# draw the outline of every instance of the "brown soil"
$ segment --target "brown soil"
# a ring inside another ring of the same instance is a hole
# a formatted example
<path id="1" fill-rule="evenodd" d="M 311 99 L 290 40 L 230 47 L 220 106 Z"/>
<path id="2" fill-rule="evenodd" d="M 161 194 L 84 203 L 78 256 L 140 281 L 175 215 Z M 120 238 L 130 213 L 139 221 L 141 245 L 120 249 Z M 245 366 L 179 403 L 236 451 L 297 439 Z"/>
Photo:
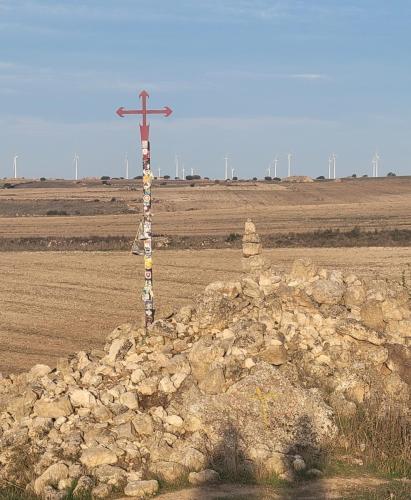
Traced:
<path id="1" fill-rule="evenodd" d="M 408 483 L 402 486 L 374 477 L 365 476 L 361 477 L 336 477 L 307 482 L 293 487 L 273 487 L 253 485 L 225 484 L 186 489 L 158 495 L 158 500 L 269 500 L 273 499 L 298 500 L 355 499 L 363 498 L 376 499 L 387 499 L 394 498 L 398 500 L 408 498 L 411 493 L 411 487 Z M 395 491 L 394 497 L 390 496 L 390 491 Z M 370 496 L 362 496 L 368 491 Z"/>
<path id="2" fill-rule="evenodd" d="M 142 284 L 142 259 L 124 252 L 5 252 L 0 255 L 0 372 L 7 373 L 21 371 L 38 362 L 54 365 L 58 357 L 74 351 L 102 346 L 106 335 L 119 324 L 127 322 L 140 322 L 142 315 L 140 292 Z M 241 252 L 237 250 L 170 251 L 156 253 L 154 263 L 154 281 L 158 318 L 172 310 L 186 304 L 211 281 L 237 279 L 241 276 L 240 265 Z M 380 276 L 401 280 L 405 278 L 411 283 L 410 269 L 406 266 L 411 260 L 411 247 L 398 248 L 308 249 L 301 248 L 266 250 L 266 254 L 271 260 L 272 264 L 281 270 L 288 269 L 294 259 L 300 257 L 310 257 L 321 266 L 332 268 L 351 269 L 363 277 L 376 273 Z"/>
<path id="3" fill-rule="evenodd" d="M 349 230 L 356 226 L 363 229 L 411 229 L 409 214 L 411 210 L 411 177 L 397 178 L 345 180 L 337 182 L 317 182 L 304 184 L 276 183 L 246 183 L 218 184 L 199 182 L 192 188 L 188 182 L 165 184 L 157 183 L 154 188 L 155 233 L 174 236 L 215 235 L 226 236 L 233 232 L 241 233 L 244 221 L 250 215 L 257 223 L 260 234 L 313 231 L 320 229 Z M 56 184 L 38 183 L 41 187 L 35 188 L 29 184 L 13 189 L 0 190 L 0 201 L 7 209 L 0 210 L 0 237 L 67 236 L 134 236 L 138 220 L 137 214 L 119 214 L 109 202 L 114 197 L 130 209 L 140 211 L 141 187 L 139 182 L 113 181 L 110 186 L 103 186 L 96 181 L 77 184 L 67 181 Z M 94 215 L 51 217 L 8 217 L 11 207 L 32 201 L 34 205 L 45 200 L 50 202 L 50 210 L 55 199 L 78 202 L 80 212 L 85 203 L 97 199 L 108 205 L 109 214 Z"/>

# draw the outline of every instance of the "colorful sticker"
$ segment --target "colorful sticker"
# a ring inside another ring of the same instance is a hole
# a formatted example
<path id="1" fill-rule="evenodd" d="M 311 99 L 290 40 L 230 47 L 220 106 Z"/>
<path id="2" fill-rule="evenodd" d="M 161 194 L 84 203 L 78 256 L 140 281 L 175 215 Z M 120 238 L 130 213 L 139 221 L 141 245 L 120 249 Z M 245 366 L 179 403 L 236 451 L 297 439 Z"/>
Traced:
<path id="1" fill-rule="evenodd" d="M 152 268 L 152 258 L 147 256 L 145 256 L 144 259 L 145 269 L 147 270 L 151 270 Z"/>

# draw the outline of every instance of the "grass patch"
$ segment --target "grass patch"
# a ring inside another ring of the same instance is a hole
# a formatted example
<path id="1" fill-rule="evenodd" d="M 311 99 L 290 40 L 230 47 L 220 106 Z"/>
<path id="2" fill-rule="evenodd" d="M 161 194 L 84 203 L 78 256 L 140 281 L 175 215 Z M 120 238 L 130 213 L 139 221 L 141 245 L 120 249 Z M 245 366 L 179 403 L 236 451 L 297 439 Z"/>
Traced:
<path id="1" fill-rule="evenodd" d="M 346 500 L 390 500 L 388 499 L 397 500 L 409 500 L 411 497 L 411 485 L 400 481 L 391 481 L 389 484 L 378 486 L 378 489 L 370 490 L 372 489 L 364 489 L 356 490 L 342 497 Z"/>
<path id="2" fill-rule="evenodd" d="M 336 420 L 339 430 L 339 442 L 331 452 L 331 456 L 349 452 L 353 456 L 362 460 L 365 466 L 360 469 L 386 477 L 411 478 L 411 421 L 401 413 L 395 405 L 388 405 L 384 411 L 375 403 L 370 403 L 359 407 L 355 416 L 349 417 L 336 416 Z M 330 467 L 330 472 L 335 474 L 338 467 L 340 473 L 344 471 L 348 474 L 352 474 L 358 467 L 337 462 Z"/>

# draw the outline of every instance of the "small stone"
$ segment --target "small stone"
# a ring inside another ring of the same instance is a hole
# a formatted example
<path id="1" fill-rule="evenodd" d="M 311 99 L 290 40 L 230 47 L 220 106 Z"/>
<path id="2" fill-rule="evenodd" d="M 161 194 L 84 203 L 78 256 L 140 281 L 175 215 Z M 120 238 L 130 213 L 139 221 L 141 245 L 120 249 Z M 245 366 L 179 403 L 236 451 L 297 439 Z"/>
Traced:
<path id="1" fill-rule="evenodd" d="M 140 499 L 151 496 L 153 496 L 157 493 L 159 489 L 159 485 L 158 481 L 154 480 L 148 480 L 144 481 L 130 481 L 125 488 L 124 492 L 127 496 L 131 496 Z"/>
<path id="2" fill-rule="evenodd" d="M 76 407 L 90 408 L 92 406 L 97 402 L 95 396 L 85 389 L 77 389 L 70 393 L 70 400 L 73 406 Z"/>
<path id="3" fill-rule="evenodd" d="M 224 371 L 220 368 L 216 368 L 213 370 L 209 371 L 207 375 L 199 384 L 200 389 L 207 394 L 218 394 L 224 391 L 225 382 Z"/>
<path id="4" fill-rule="evenodd" d="M 334 305 L 338 304 L 341 300 L 345 291 L 345 289 L 343 285 L 335 281 L 325 279 L 321 279 L 312 284 L 312 296 L 317 303 L 321 304 L 325 304 Z"/>
<path id="5" fill-rule="evenodd" d="M 260 353 L 261 359 L 273 365 L 278 366 L 283 364 L 287 362 L 287 352 L 283 345 L 269 345 L 265 350 Z"/>
<path id="6" fill-rule="evenodd" d="M 292 463 L 293 467 L 296 472 L 301 472 L 306 469 L 306 464 L 304 460 L 300 456 L 296 456 L 293 461 Z"/>
<path id="7" fill-rule="evenodd" d="M 142 369 L 137 368 L 139 369 L 135 369 L 131 374 L 130 378 L 132 383 L 137 384 L 141 382 L 145 378 L 145 374 Z"/>
<path id="8" fill-rule="evenodd" d="M 40 400 L 35 403 L 34 407 L 34 411 L 39 417 L 48 418 L 52 418 L 65 417 L 71 415 L 73 411 L 72 405 L 67 397 L 66 397 L 52 401 L 48 401 Z"/>
<path id="9" fill-rule="evenodd" d="M 324 473 L 320 470 L 315 468 L 310 468 L 312 469 L 307 470 L 306 475 L 311 478 L 319 478 L 323 477 Z"/>
<path id="10" fill-rule="evenodd" d="M 92 489 L 92 498 L 99 498 L 104 499 L 108 497 L 112 491 L 112 486 L 107 484 L 101 483 Z"/>
<path id="11" fill-rule="evenodd" d="M 76 486 L 73 491 L 73 497 L 76 498 L 83 496 L 91 490 L 94 484 L 94 483 L 91 477 L 87 476 L 81 476 L 78 481 Z"/>
<path id="12" fill-rule="evenodd" d="M 102 447 L 92 447 L 84 450 L 80 458 L 80 462 L 84 464 L 86 467 L 93 468 L 102 465 L 108 465 L 115 464 L 118 459 L 116 454 L 112 451 L 106 448 Z"/>
<path id="13" fill-rule="evenodd" d="M 126 476 L 126 471 L 122 468 L 110 465 L 104 465 L 95 469 L 93 473 L 96 478 L 100 481 L 115 486 L 119 484 L 122 479 Z"/>
<path id="14" fill-rule="evenodd" d="M 41 378 L 48 374 L 53 370 L 47 365 L 41 364 L 37 364 L 30 369 L 29 375 L 33 378 Z"/>
<path id="15" fill-rule="evenodd" d="M 197 472 L 190 472 L 188 479 L 189 483 L 193 485 L 200 485 L 218 482 L 220 479 L 219 473 L 212 469 L 207 469 Z"/>
<path id="16" fill-rule="evenodd" d="M 136 416 L 136 417 L 132 419 L 132 423 L 137 433 L 141 435 L 151 435 L 153 432 L 153 422 L 151 416 L 147 414 L 140 414 Z"/>
<path id="17" fill-rule="evenodd" d="M 361 319 L 365 326 L 378 331 L 384 330 L 385 325 L 384 321 L 384 317 L 382 309 L 381 302 L 374 300 L 369 300 L 363 304 L 360 314 L 361 314 Z"/>
<path id="18" fill-rule="evenodd" d="M 165 418 L 166 423 L 175 427 L 182 427 L 184 422 L 182 418 L 180 416 L 176 415 L 170 415 Z"/>
<path id="19" fill-rule="evenodd" d="M 166 394 L 170 394 L 176 392 L 176 388 L 171 380 L 167 375 L 160 380 L 158 387 L 158 390 Z"/>
<path id="20" fill-rule="evenodd" d="M 152 464 L 150 468 L 150 472 L 156 476 L 161 480 L 167 483 L 173 484 L 182 479 L 187 473 L 187 468 L 180 464 L 175 462 L 159 461 Z"/>
<path id="21" fill-rule="evenodd" d="M 60 480 L 68 478 L 69 471 L 67 465 L 60 463 L 56 463 L 47 468 L 34 482 L 34 490 L 37 495 L 42 495 L 46 486 L 50 486 L 57 487 Z"/>
<path id="22" fill-rule="evenodd" d="M 244 365 L 246 369 L 251 369 L 254 365 L 255 367 L 255 363 L 252 358 L 246 358 L 244 362 Z"/>
<path id="23" fill-rule="evenodd" d="M 120 403 L 130 409 L 136 409 L 140 406 L 139 405 L 138 397 L 136 393 L 132 391 L 131 391 L 121 394 L 119 399 Z"/>

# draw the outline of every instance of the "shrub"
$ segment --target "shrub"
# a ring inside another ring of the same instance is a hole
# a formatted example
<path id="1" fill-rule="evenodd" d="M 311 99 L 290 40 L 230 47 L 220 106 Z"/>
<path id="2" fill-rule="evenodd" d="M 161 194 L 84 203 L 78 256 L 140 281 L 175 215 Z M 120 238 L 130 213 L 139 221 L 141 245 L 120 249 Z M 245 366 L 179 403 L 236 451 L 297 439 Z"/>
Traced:
<path id="1" fill-rule="evenodd" d="M 69 214 L 66 211 L 62 210 L 49 210 L 46 212 L 46 216 L 66 216 Z"/>
<path id="2" fill-rule="evenodd" d="M 46 181 L 46 178 L 45 177 L 41 177 L 40 180 L 42 182 Z"/>
<path id="3" fill-rule="evenodd" d="M 104 180 L 110 180 L 110 178 L 111 177 L 104 175 L 99 179 Z"/>
<path id="4" fill-rule="evenodd" d="M 322 174 L 321 176 L 319 176 L 315 179 L 318 180 L 325 180 L 325 178 Z"/>
<path id="5" fill-rule="evenodd" d="M 387 177 L 392 177 L 397 175 L 393 172 L 389 172 L 387 175 Z"/>
<path id="6" fill-rule="evenodd" d="M 241 237 L 241 235 L 237 233 L 230 233 L 227 237 L 225 241 L 228 242 L 233 242 L 239 240 Z"/>
<path id="7" fill-rule="evenodd" d="M 266 181 L 271 181 L 272 179 L 273 178 L 269 176 L 265 176 L 264 179 Z"/>

